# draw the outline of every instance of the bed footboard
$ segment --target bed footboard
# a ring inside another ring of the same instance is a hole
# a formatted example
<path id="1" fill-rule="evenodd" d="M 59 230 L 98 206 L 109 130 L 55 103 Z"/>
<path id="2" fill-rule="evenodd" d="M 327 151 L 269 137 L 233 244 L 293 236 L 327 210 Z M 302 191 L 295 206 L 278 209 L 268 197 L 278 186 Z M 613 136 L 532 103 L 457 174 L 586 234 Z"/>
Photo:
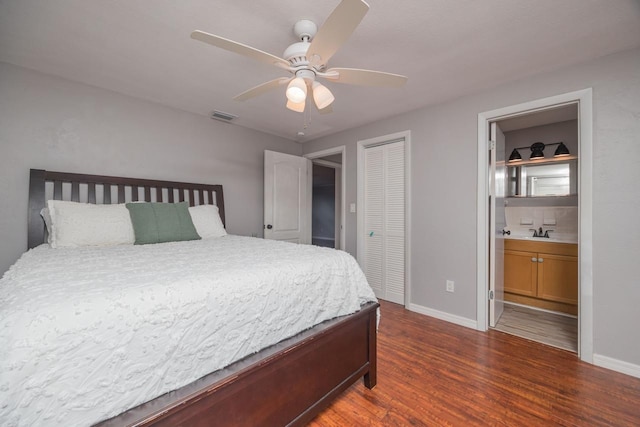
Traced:
<path id="1" fill-rule="evenodd" d="M 376 383 L 376 315 L 377 303 L 369 303 L 356 313 L 326 322 L 201 379 L 178 390 L 166 394 L 100 424 L 102 426 L 128 425 L 137 426 L 199 426 L 222 425 L 246 426 L 267 425 L 273 426 L 304 425 L 310 421 L 339 394 L 363 376 L 366 387 L 373 388 Z"/>

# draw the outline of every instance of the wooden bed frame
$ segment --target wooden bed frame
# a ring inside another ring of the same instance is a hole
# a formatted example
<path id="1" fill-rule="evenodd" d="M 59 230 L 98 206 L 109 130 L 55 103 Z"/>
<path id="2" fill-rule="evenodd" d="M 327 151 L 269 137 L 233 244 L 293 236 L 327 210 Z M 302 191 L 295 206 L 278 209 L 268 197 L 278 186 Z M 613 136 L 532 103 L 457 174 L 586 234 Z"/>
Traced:
<path id="1" fill-rule="evenodd" d="M 377 303 L 367 303 L 359 312 L 327 321 L 297 335 L 232 364 L 224 369 L 211 373 L 190 384 L 161 396 L 97 425 L 104 426 L 209 426 L 213 425 L 254 426 L 298 426 L 307 424 L 338 395 L 363 376 L 365 387 L 372 388 L 376 385 L 376 325 Z M 70 195 L 67 199 L 92 203 L 120 203 L 139 200 L 165 202 L 188 201 L 192 207 L 197 204 L 217 204 L 224 224 L 225 216 L 222 186 L 55 172 L 32 169 L 30 175 L 28 221 L 28 247 L 32 248 L 44 242 L 45 228 L 40 213 L 48 198 L 63 200 L 63 194 Z M 46 183 L 53 183 L 52 197 L 47 196 L 51 189 Z"/>

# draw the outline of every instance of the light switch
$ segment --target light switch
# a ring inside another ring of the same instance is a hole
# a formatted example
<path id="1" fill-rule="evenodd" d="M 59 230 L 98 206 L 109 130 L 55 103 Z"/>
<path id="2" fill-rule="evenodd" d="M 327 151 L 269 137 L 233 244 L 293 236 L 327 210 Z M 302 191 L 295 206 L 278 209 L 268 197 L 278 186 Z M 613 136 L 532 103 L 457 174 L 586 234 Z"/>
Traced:
<path id="1" fill-rule="evenodd" d="M 356 205 L 355 203 L 351 203 L 350 206 L 350 213 L 356 213 Z"/>

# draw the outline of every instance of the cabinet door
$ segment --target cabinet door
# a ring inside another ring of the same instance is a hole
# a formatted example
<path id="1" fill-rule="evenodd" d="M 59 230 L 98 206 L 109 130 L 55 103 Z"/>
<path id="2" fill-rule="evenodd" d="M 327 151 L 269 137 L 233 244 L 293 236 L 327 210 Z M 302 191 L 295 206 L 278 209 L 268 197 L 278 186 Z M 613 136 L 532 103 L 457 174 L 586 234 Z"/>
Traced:
<path id="1" fill-rule="evenodd" d="M 538 256 L 539 261 L 538 266 L 538 295 L 540 298 L 572 304 L 578 304 L 578 258 L 572 256 L 556 255 L 540 253 Z"/>
<path id="2" fill-rule="evenodd" d="M 536 253 L 508 250 L 504 250 L 504 290 L 511 293 L 535 297 L 537 294 L 537 270 L 538 266 Z"/>

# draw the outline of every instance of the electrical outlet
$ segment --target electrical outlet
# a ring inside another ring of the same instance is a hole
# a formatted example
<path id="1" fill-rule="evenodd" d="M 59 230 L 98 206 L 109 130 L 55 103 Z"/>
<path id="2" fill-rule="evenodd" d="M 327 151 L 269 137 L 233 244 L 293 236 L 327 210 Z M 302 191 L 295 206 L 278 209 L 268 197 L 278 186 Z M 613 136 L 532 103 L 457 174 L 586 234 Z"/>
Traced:
<path id="1" fill-rule="evenodd" d="M 449 292 L 454 292 L 455 288 L 454 287 L 454 281 L 450 280 L 446 280 L 446 291 Z"/>

